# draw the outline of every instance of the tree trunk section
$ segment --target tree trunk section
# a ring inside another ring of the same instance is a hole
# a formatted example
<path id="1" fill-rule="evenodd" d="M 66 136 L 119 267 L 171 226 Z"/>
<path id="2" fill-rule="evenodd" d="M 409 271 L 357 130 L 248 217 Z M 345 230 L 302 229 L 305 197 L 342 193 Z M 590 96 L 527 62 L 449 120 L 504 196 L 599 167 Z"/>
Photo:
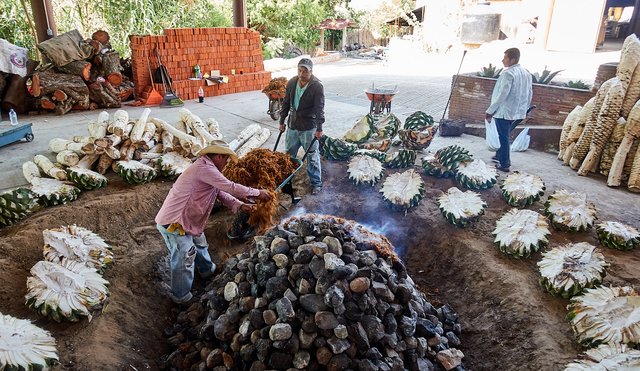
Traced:
<path id="1" fill-rule="evenodd" d="M 101 82 L 95 82 L 89 85 L 89 95 L 92 101 L 96 102 L 98 105 L 98 107 L 105 108 L 116 108 L 121 107 L 121 102 L 119 94 L 107 81 Z"/>
<path id="2" fill-rule="evenodd" d="M 35 73 L 33 76 L 32 94 L 36 97 L 53 94 L 57 90 L 63 90 L 69 97 L 75 101 L 74 103 L 81 104 L 86 101 L 88 105 L 89 90 L 80 76 L 74 75 L 57 73 L 50 71 Z"/>
<path id="3" fill-rule="evenodd" d="M 102 70 L 104 74 L 105 79 L 110 82 L 114 86 L 119 86 L 123 82 L 123 78 L 121 72 L 122 68 L 120 64 L 120 58 L 118 53 L 114 51 L 106 53 L 102 56 Z"/>
<path id="4" fill-rule="evenodd" d="M 70 111 L 73 105 L 73 99 L 68 99 L 65 101 L 61 102 L 57 104 L 54 110 L 55 114 L 62 115 Z"/>
<path id="5" fill-rule="evenodd" d="M 86 61 L 74 61 L 66 65 L 58 67 L 60 71 L 69 74 L 77 75 L 81 77 L 85 81 L 89 81 L 91 74 L 91 70 L 92 64 Z"/>
<path id="6" fill-rule="evenodd" d="M 110 40 L 110 36 L 107 31 L 102 30 L 98 30 L 91 35 L 91 39 L 95 40 L 99 42 L 104 45 L 104 44 L 108 44 Z"/>

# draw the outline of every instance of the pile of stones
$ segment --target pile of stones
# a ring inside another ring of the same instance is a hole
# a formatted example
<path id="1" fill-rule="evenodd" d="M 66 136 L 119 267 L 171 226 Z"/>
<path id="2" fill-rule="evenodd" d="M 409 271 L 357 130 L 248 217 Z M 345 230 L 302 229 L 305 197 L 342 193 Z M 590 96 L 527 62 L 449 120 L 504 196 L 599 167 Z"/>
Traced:
<path id="1" fill-rule="evenodd" d="M 169 343 L 175 350 L 166 357 L 165 369 L 214 370 L 269 370 L 273 369 L 338 370 L 463 370 L 459 336 L 461 329 L 457 315 L 447 304 L 436 310 L 417 288 L 402 263 L 393 252 L 393 247 L 386 237 L 371 232 L 357 223 L 332 216 L 307 214 L 289 219 L 260 236 L 255 237 L 250 250 L 226 260 L 223 271 L 207 286 L 207 292 L 186 310 L 179 313 L 176 324 L 169 333 Z"/>

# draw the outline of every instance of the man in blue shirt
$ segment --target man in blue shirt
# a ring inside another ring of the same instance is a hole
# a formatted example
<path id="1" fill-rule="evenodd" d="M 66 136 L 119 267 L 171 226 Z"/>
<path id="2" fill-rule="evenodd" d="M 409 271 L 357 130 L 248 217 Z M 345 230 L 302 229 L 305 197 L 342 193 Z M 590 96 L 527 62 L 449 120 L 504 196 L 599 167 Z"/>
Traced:
<path id="1" fill-rule="evenodd" d="M 511 48 L 506 50 L 502 61 L 505 69 L 500 75 L 497 81 L 492 94 L 491 104 L 486 111 L 485 117 L 487 121 L 495 120 L 500 142 L 500 147 L 496 154 L 496 158 L 499 163 L 496 167 L 499 170 L 508 172 L 511 164 L 510 159 L 510 132 L 515 123 L 519 122 L 525 118 L 532 99 L 532 78 L 530 73 L 519 64 L 520 52 L 518 48 Z"/>

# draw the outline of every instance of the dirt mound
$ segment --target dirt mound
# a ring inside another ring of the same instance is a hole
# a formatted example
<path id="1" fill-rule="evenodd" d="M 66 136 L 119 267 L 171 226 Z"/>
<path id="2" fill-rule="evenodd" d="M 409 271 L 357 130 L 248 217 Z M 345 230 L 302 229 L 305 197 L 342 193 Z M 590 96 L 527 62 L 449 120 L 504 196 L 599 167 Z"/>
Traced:
<path id="1" fill-rule="evenodd" d="M 114 176 L 106 188 L 82 193 L 76 202 L 39 211 L 20 223 L 0 230 L 0 270 L 3 274 L 3 283 L 0 287 L 0 313 L 33 320 L 39 326 L 51 331 L 57 341 L 61 364 L 53 369 L 78 370 L 154 370 L 159 368 L 159 359 L 169 351 L 163 330 L 174 322 L 178 311 L 160 291 L 158 284 L 164 274 L 157 266 L 166 256 L 166 249 L 153 220 L 172 183 L 163 181 L 132 187 Z M 389 210 L 384 204 L 377 187 L 355 186 L 347 180 L 346 163 L 323 162 L 325 186 L 319 195 L 304 195 L 302 202 L 292 207 L 284 195 L 280 201 L 294 213 L 312 212 L 335 215 L 361 222 L 369 229 L 387 236 L 403 259 L 410 275 L 433 304 L 448 302 L 460 316 L 465 367 L 475 370 L 515 369 L 560 369 L 580 352 L 565 318 L 568 300 L 552 297 L 540 287 L 535 263 L 540 259 L 539 253 L 526 260 L 515 260 L 504 255 L 495 247 L 491 233 L 498 218 L 510 208 L 502 199 L 497 186 L 480 193 L 488 205 L 487 211 L 473 228 L 461 229 L 449 225 L 440 214 L 435 201 L 438 196 L 454 185 L 455 181 L 424 176 L 428 194 L 420 205 L 406 214 Z M 39 317 L 25 307 L 26 281 L 31 267 L 42 258 L 42 230 L 75 223 L 102 236 L 113 248 L 116 259 L 114 266 L 104 276 L 110 283 L 111 298 L 105 312 L 88 322 L 58 324 Z M 230 243 L 224 236 L 233 216 L 223 209 L 212 216 L 205 232 L 216 264 L 245 248 L 241 242 Z M 602 251 L 611 265 L 605 284 L 639 284 L 640 251 L 623 252 L 606 249 Z M 550 246 L 579 240 L 597 244 L 594 231 L 572 234 L 552 231 Z M 296 188 L 305 193 L 304 179 L 296 179 Z M 555 190 L 552 179 L 545 179 L 547 183 L 547 195 Z M 602 210 L 605 215 L 621 215 L 615 210 Z M 543 207 L 540 201 L 529 208 L 538 211 Z M 196 281 L 194 290 L 202 290 L 203 282 Z M 633 225 L 638 220 L 617 220 Z"/>

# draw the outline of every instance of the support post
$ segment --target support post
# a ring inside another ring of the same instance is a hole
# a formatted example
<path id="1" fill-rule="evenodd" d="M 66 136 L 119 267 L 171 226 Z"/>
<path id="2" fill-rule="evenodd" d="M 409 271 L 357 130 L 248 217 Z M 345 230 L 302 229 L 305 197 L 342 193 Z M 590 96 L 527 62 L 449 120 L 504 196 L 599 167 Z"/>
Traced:
<path id="1" fill-rule="evenodd" d="M 57 35 L 57 29 L 54 17 L 50 0 L 30 0 L 36 31 L 37 43 L 39 43 L 49 39 Z"/>
<path id="2" fill-rule="evenodd" d="M 246 0 L 233 0 L 233 11 L 234 27 L 247 27 L 246 4 Z"/>

